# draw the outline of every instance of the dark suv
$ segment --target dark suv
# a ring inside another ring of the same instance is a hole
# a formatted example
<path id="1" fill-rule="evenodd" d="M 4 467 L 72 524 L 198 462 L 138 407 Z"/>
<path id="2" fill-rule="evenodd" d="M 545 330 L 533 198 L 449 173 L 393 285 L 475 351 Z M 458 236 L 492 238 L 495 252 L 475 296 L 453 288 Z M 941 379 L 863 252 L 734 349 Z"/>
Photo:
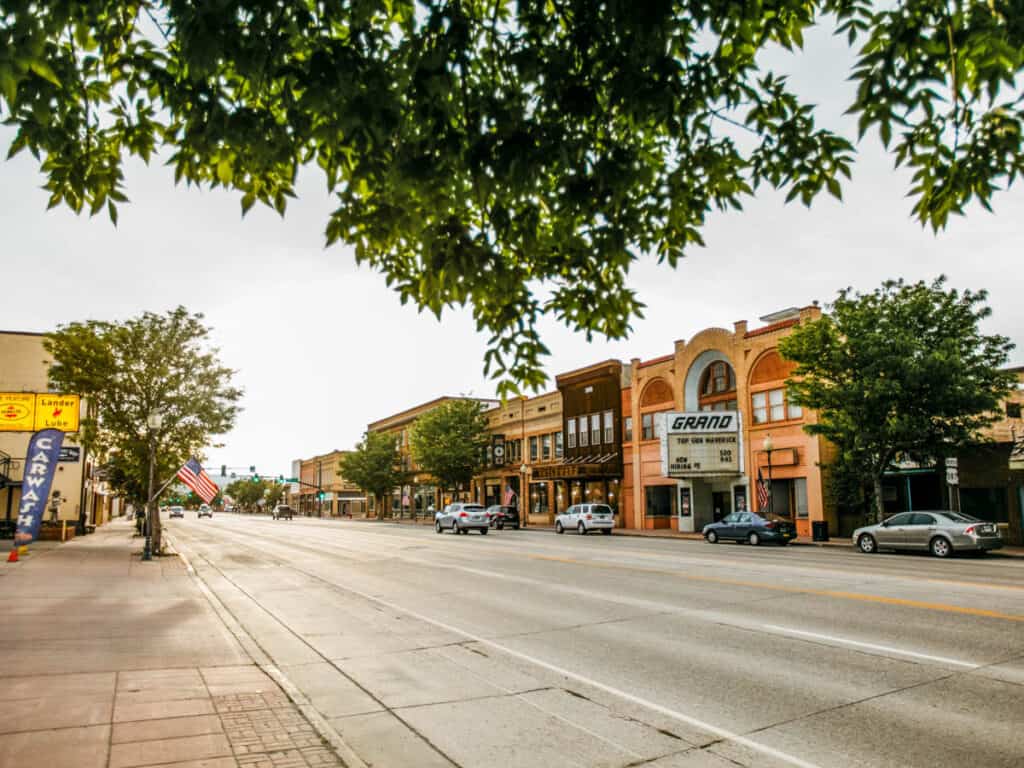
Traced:
<path id="1" fill-rule="evenodd" d="M 512 527 L 517 530 L 520 528 L 520 523 L 518 511 L 516 507 L 504 505 L 495 505 L 488 507 L 486 511 L 491 526 L 501 530 L 507 525 Z"/>

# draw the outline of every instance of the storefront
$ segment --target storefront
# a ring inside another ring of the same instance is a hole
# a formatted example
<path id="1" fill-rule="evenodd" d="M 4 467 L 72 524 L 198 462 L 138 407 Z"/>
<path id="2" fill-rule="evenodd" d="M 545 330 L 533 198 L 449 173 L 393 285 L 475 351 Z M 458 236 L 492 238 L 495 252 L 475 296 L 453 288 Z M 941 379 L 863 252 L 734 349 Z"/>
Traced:
<path id="1" fill-rule="evenodd" d="M 552 522 L 555 516 L 565 511 L 570 505 L 582 503 L 607 503 L 617 516 L 619 512 L 621 479 L 621 468 L 616 462 L 609 460 L 604 463 L 564 463 L 534 468 L 530 488 L 530 515 L 547 515 Z"/>

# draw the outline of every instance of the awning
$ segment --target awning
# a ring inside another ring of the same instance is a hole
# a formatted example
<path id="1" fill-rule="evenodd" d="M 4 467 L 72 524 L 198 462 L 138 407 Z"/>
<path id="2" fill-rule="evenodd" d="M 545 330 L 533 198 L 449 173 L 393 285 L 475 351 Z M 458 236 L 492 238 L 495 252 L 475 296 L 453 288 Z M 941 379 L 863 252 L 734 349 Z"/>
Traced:
<path id="1" fill-rule="evenodd" d="M 618 452 L 600 454 L 591 454 L 564 458 L 557 463 L 532 467 L 532 477 L 537 480 L 554 479 L 592 478 L 621 477 L 622 469 Z"/>

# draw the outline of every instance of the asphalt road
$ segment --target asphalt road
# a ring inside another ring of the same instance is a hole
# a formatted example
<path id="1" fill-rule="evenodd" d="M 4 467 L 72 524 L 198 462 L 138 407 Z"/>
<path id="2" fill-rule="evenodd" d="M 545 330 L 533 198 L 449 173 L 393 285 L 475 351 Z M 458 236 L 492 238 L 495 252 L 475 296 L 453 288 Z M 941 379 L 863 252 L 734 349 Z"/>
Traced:
<path id="1" fill-rule="evenodd" d="M 1024 766 L 1024 560 L 862 554 L 835 548 L 785 548 L 507 530 L 457 536 L 420 526 L 220 515 L 200 522 L 191 512 L 185 520 L 166 521 L 170 537 L 224 609 L 364 761 L 372 766 L 649 766 L 656 768 L 707 766 L 973 766 Z"/>

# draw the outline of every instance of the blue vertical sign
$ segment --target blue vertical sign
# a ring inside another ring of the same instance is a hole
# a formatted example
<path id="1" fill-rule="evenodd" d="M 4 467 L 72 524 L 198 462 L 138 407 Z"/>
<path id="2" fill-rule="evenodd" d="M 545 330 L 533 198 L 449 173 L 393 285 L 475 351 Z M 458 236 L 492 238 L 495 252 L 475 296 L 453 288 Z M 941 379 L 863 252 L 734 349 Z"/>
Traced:
<path id="1" fill-rule="evenodd" d="M 37 538 L 48 500 L 53 477 L 59 458 L 64 436 L 62 431 L 55 429 L 45 429 L 34 434 L 30 441 L 25 461 L 25 465 L 15 538 L 15 545 L 25 545 Z"/>

